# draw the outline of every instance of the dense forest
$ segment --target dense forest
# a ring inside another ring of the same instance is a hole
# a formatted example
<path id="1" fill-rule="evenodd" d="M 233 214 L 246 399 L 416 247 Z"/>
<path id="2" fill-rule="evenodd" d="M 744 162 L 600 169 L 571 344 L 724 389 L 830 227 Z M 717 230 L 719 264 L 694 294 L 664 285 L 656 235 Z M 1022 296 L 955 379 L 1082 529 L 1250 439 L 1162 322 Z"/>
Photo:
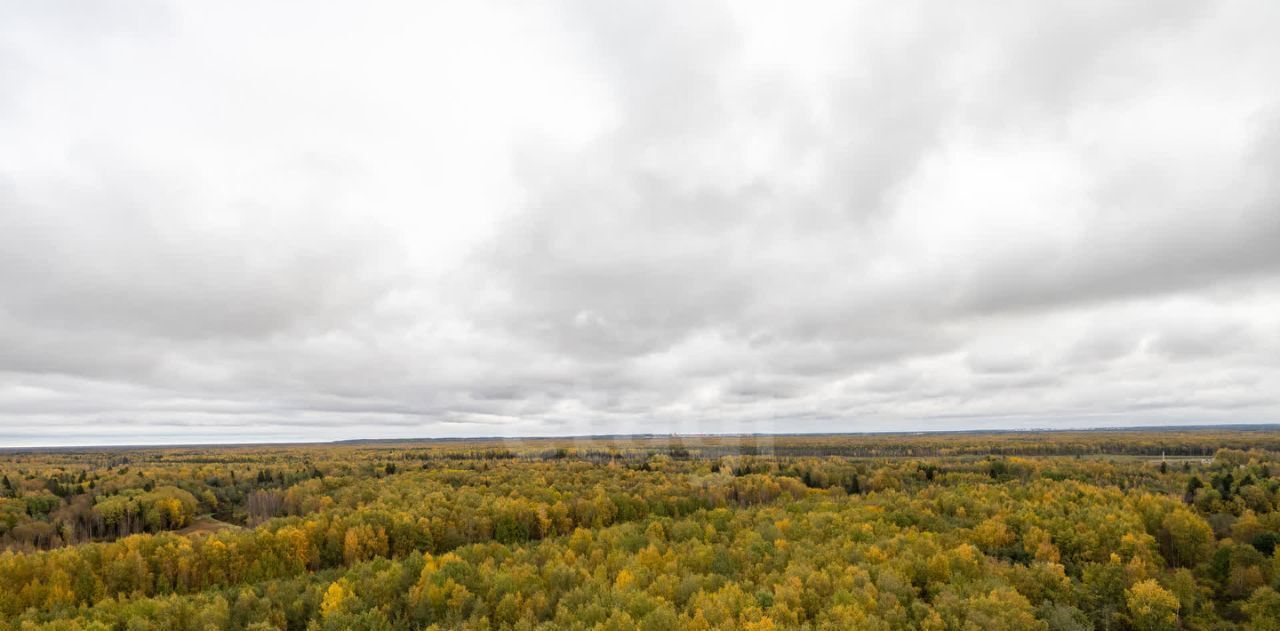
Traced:
<path id="1" fill-rule="evenodd" d="M 1280 630 L 1280 431 L 1232 429 L 892 435 L 758 436 L 441 441 L 222 447 L 7 450 L 0 457 L 0 629 L 298 629 L 883 629 L 1080 630 L 1231 629 Z"/>

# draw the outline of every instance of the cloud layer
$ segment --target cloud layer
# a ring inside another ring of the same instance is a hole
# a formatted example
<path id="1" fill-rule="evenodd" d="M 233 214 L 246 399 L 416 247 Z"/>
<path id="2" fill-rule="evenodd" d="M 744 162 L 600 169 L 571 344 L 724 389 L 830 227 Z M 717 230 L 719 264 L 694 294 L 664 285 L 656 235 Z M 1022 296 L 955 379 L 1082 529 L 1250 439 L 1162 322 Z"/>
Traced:
<path id="1" fill-rule="evenodd" d="M 655 432 L 853 431 L 1280 421 L 1280 85 L 1273 80 L 1280 7 L 1254 2 L 1075 3 L 1055 8 L 1023 3 L 708 3 L 201 3 L 9 3 L 0 14 L 0 445 L 125 443 Z"/>

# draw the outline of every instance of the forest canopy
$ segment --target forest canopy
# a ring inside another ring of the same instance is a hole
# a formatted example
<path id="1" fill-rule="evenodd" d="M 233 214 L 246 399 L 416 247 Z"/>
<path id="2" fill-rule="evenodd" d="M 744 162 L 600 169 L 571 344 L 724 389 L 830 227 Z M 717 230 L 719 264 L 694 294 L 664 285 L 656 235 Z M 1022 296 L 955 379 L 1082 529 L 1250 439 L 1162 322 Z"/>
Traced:
<path id="1" fill-rule="evenodd" d="M 1280 433 L 1270 429 L 894 435 L 758 436 L 443 441 L 179 448 L 7 450 L 0 457 L 0 629 L 1044 629 L 1280 629 Z"/>

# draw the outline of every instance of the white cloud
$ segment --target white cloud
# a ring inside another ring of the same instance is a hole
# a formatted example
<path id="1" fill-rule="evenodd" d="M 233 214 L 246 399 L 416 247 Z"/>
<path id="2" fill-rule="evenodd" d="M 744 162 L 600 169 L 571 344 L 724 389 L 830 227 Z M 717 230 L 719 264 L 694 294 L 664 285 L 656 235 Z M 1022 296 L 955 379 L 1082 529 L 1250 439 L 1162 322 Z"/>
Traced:
<path id="1" fill-rule="evenodd" d="M 1280 404 L 1280 241 L 1280 90 L 1270 78 L 1279 9 L 1256 3 L 1025 4 L 827 3 L 782 8 L 768 3 L 238 3 L 8 3 L 0 18 L 0 444 L 181 442 L 422 436 L 741 431 L 815 431 L 1276 421 Z"/>

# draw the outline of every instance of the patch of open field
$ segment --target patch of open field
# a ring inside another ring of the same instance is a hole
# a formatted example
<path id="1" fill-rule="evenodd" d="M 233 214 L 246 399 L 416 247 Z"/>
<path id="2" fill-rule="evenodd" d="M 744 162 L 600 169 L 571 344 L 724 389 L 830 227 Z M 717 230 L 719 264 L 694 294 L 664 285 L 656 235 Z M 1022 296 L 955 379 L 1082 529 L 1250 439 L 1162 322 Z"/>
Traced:
<path id="1" fill-rule="evenodd" d="M 187 535 L 210 534 L 226 530 L 238 530 L 242 527 L 218 520 L 208 515 L 203 515 L 196 518 L 191 525 L 177 531 L 178 534 Z"/>

